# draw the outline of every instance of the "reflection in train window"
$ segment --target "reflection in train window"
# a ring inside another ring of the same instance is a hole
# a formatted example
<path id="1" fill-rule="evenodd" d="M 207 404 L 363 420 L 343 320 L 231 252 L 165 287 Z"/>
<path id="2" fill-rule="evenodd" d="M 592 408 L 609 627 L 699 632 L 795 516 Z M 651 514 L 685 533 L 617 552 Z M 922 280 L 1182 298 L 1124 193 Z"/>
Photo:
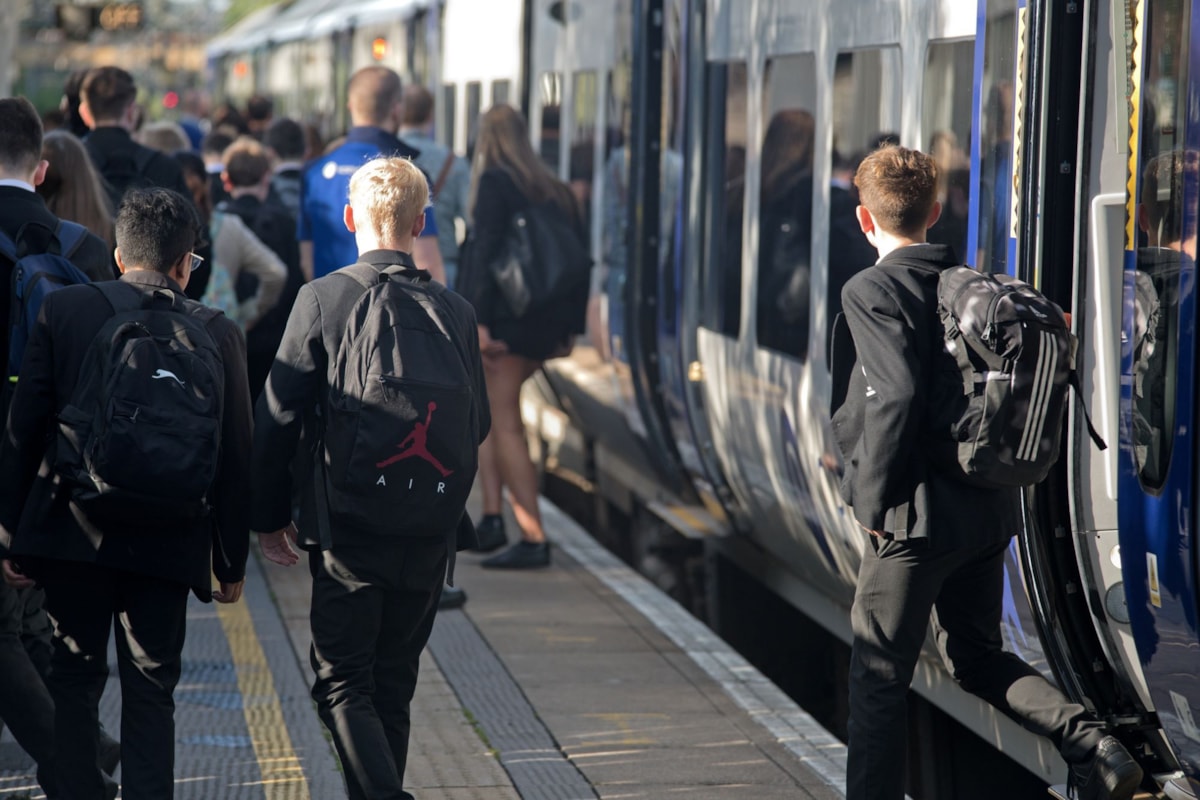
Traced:
<path id="1" fill-rule="evenodd" d="M 562 86 L 562 76 L 558 73 L 549 72 L 542 75 L 539 81 L 540 99 L 540 122 L 539 153 L 542 159 L 557 176 L 560 172 L 560 145 Z"/>
<path id="2" fill-rule="evenodd" d="M 832 335 L 833 324 L 841 310 L 841 291 L 847 280 L 859 271 L 875 263 L 879 255 L 862 232 L 855 212 L 858 202 L 853 180 L 858 165 L 867 154 L 882 144 L 899 143 L 899 101 L 903 91 L 899 84 L 900 68 L 899 50 L 893 48 L 839 53 L 834 77 L 833 144 L 830 167 L 827 289 L 822 319 L 827 343 Z"/>
<path id="3" fill-rule="evenodd" d="M 922 148 L 936 160 L 939 170 L 938 200 L 942 205 L 941 217 L 928 233 L 928 241 L 952 246 L 960 259 L 968 259 L 967 244 L 970 196 L 970 164 L 966 149 L 971 141 L 971 125 L 973 98 L 974 41 L 930 44 L 927 53 L 923 95 L 922 128 L 925 138 Z"/>
<path id="4" fill-rule="evenodd" d="M 759 345 L 802 359 L 806 359 L 809 324 L 812 227 L 814 137 L 815 133 L 815 57 L 810 54 L 773 58 L 766 65 L 763 96 L 765 131 L 761 152 L 756 332 Z"/>
<path id="5" fill-rule="evenodd" d="M 482 111 L 482 84 L 478 82 L 468 82 L 465 87 L 465 121 L 468 140 L 468 150 L 473 152 L 474 145 L 478 130 L 479 121 Z"/>
<path id="6" fill-rule="evenodd" d="M 1195 278 L 1197 195 L 1195 187 L 1200 179 L 1200 152 L 1186 148 L 1184 133 L 1188 124 L 1188 96 L 1181 88 L 1190 85 L 1187 61 L 1189 26 L 1176 8 L 1155 6 L 1146 19 L 1147 51 L 1157 56 L 1147 60 L 1141 114 L 1144 125 L 1139 156 L 1140 165 L 1137 266 L 1134 281 L 1132 437 L 1139 478 L 1146 489 L 1155 493 L 1163 488 L 1169 472 L 1177 422 L 1177 404 L 1191 392 L 1179 382 L 1181 351 L 1190 334 L 1182 329 L 1181 305 L 1187 298 Z"/>
<path id="7" fill-rule="evenodd" d="M 575 73 L 573 78 L 572 111 L 572 130 L 568 171 L 568 183 L 577 201 L 584 218 L 590 226 L 592 218 L 592 190 L 595 172 L 595 150 L 598 124 L 597 117 L 599 83 L 597 73 L 593 71 Z"/>
<path id="8" fill-rule="evenodd" d="M 491 105 L 502 105 L 511 104 L 511 80 L 494 80 L 491 85 Z"/>
<path id="9" fill-rule="evenodd" d="M 703 303 L 701 316 L 704 326 L 729 336 L 738 336 L 741 318 L 743 225 L 747 132 L 747 70 L 744 62 L 717 63 L 708 64 L 710 103 L 715 118 L 711 122 L 709 151 L 707 155 L 711 176 L 707 192 L 710 245 L 707 249 Z"/>
<path id="10" fill-rule="evenodd" d="M 442 86 L 442 100 L 438 107 L 439 120 L 438 125 L 438 142 L 454 150 L 455 145 L 457 98 L 457 86 L 451 82 Z"/>
<path id="11" fill-rule="evenodd" d="M 676 261 L 683 255 L 678 252 L 675 234 L 683 193 L 683 135 L 680 117 L 682 104 L 681 65 L 682 29 L 682 2 L 673 0 L 665 5 L 667 14 L 664 30 L 664 43 L 659 200 L 659 307 L 664 330 L 673 332 L 677 326 L 678 298 Z"/>
<path id="12" fill-rule="evenodd" d="M 1010 4 L 989 3 L 984 44 L 984 59 L 979 146 L 979 192 L 977 248 L 975 266 L 983 272 L 1008 273 L 1013 175 L 1014 85 L 1016 46 L 1016 13 Z"/>

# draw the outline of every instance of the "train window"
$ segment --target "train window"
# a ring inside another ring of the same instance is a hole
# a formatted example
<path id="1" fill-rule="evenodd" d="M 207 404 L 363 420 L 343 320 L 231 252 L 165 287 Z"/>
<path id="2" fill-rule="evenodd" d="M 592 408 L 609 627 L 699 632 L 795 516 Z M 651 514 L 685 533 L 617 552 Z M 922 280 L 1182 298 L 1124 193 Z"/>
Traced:
<path id="1" fill-rule="evenodd" d="M 710 237 L 705 266 L 705 286 L 701 315 L 704 326 L 729 336 L 738 336 L 741 321 L 743 224 L 747 135 L 747 70 L 744 62 L 709 63 L 710 107 L 717 118 L 712 120 L 708 131 L 711 135 L 708 151 L 711 178 L 707 193 Z"/>
<path id="2" fill-rule="evenodd" d="M 1189 75 L 1190 24 L 1178 6 L 1167 5 L 1150 8 L 1146 22 L 1146 51 L 1157 55 L 1146 61 L 1140 117 L 1144 127 L 1140 137 L 1137 217 L 1138 243 L 1134 290 L 1132 434 L 1135 460 L 1143 487 L 1152 492 L 1160 491 L 1166 483 L 1176 436 L 1178 399 L 1182 393 L 1180 353 L 1189 351 L 1186 317 L 1180 312 L 1194 278 L 1197 237 L 1197 184 L 1200 180 L 1200 153 L 1188 146 L 1184 136 L 1190 123 L 1189 96 L 1183 89 L 1195 78 Z"/>
<path id="3" fill-rule="evenodd" d="M 562 77 L 559 73 L 549 72 L 543 74 L 539 82 L 541 115 L 540 120 L 539 153 L 544 161 L 557 176 L 560 171 L 560 145 L 562 86 Z"/>
<path id="4" fill-rule="evenodd" d="M 511 103 L 511 81 L 507 80 L 494 80 L 491 85 L 491 101 L 492 105 L 506 105 Z"/>
<path id="5" fill-rule="evenodd" d="M 473 150 L 476 135 L 478 130 L 479 120 L 482 110 L 482 84 L 478 82 L 468 82 L 465 87 L 465 121 L 468 137 L 468 149 Z"/>
<path id="6" fill-rule="evenodd" d="M 937 162 L 939 169 L 939 200 L 942 205 L 941 217 L 928 233 L 928 241 L 952 246 L 960 258 L 966 258 L 970 199 L 970 164 L 965 148 L 970 144 L 973 97 L 974 41 L 930 44 L 927 53 L 923 92 L 922 127 L 925 137 L 924 148 Z"/>
<path id="7" fill-rule="evenodd" d="M 863 157 L 883 143 L 899 143 L 899 100 L 902 94 L 899 50 L 893 48 L 840 53 L 837 58 L 834 78 L 833 127 L 833 147 L 831 155 L 827 264 L 827 290 L 823 312 L 826 341 L 831 337 L 834 322 L 841 309 L 841 291 L 847 280 L 860 270 L 873 264 L 879 256 L 860 229 L 855 211 L 858 202 L 853 177 Z"/>
<path id="8" fill-rule="evenodd" d="M 1008 271 L 1013 173 L 1014 95 L 1017 25 L 1016 12 L 1010 3 L 989 3 L 984 40 L 984 62 L 981 92 L 982 104 L 979 131 L 979 196 L 975 266 L 982 271 L 1003 273 Z"/>
<path id="9" fill-rule="evenodd" d="M 813 113 L 816 97 L 815 56 L 808 54 L 774 58 L 767 62 L 764 82 L 763 107 L 766 128 L 761 150 L 756 331 L 759 345 L 805 360 L 809 326 L 815 119 Z"/>
<path id="10" fill-rule="evenodd" d="M 598 122 L 599 80 L 596 71 L 577 72 L 573 78 L 572 109 L 571 117 L 573 125 L 570 149 L 568 181 L 586 221 L 591 225 L 592 191 L 595 172 L 595 150 Z"/>
<path id="11" fill-rule="evenodd" d="M 457 85 L 449 83 L 442 86 L 442 101 L 439 110 L 438 141 L 453 150 L 455 146 L 457 98 Z"/>

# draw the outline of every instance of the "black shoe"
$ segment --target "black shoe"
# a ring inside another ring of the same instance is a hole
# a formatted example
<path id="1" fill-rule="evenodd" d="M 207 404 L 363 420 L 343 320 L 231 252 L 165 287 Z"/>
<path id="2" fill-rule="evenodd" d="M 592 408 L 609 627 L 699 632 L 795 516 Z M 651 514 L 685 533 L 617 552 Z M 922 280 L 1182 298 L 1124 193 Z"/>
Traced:
<path id="1" fill-rule="evenodd" d="M 502 516 L 497 514 L 487 514 L 475 527 L 478 545 L 470 550 L 474 553 L 490 553 L 507 544 L 504 521 Z"/>
<path id="2" fill-rule="evenodd" d="M 1082 764 L 1072 765 L 1069 777 L 1068 797 L 1078 800 L 1129 800 L 1137 790 L 1143 777 L 1143 770 L 1115 736 L 1105 736 L 1096 747 L 1090 759 Z"/>
<path id="3" fill-rule="evenodd" d="M 498 568 L 519 569 L 543 567 L 548 566 L 550 562 L 550 554 L 549 543 L 544 541 L 536 543 L 522 540 L 498 554 L 482 561 L 481 566 L 488 568 Z"/>
<path id="4" fill-rule="evenodd" d="M 464 590 L 460 588 L 447 585 L 443 585 L 441 592 L 439 603 L 439 610 L 443 610 L 459 608 L 463 606 L 467 600 L 467 596 Z"/>
<path id="5" fill-rule="evenodd" d="M 121 754 L 120 743 L 102 729 L 99 738 L 97 763 L 101 770 L 109 776 L 113 775 L 120 761 Z"/>

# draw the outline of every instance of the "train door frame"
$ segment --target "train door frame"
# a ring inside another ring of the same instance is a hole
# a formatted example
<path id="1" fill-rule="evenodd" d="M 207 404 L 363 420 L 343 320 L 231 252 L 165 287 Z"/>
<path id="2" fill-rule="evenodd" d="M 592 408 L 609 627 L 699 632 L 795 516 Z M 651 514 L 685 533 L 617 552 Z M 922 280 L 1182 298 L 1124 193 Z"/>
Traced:
<path id="1" fill-rule="evenodd" d="M 1107 114 L 1125 95 L 1115 88 L 1115 71 L 1125 54 L 1102 35 L 1105 20 L 1113 31 L 1117 2 L 1072 4 L 1021 3 L 1024 56 L 1019 62 L 1018 120 L 1023 134 L 1016 140 L 1015 173 L 1020 187 L 1038 187 L 1017 192 L 1016 217 L 1011 223 L 1016 239 L 1015 273 L 1073 312 L 1075 329 L 1083 339 L 1080 368 L 1086 377 L 1081 401 L 1100 411 L 1101 425 L 1111 447 L 1118 446 L 1111 391 L 1113 318 L 1111 266 L 1114 199 L 1124 195 L 1114 192 L 1113 132 L 1106 122 L 1094 125 L 1095 114 Z M 1132 657 L 1128 632 L 1112 599 L 1115 578 L 1108 552 L 1116 539 L 1114 493 L 1106 455 L 1094 451 L 1077 407 L 1072 410 L 1065 454 L 1046 481 L 1025 491 L 1025 523 L 1019 537 L 1027 589 L 1047 659 L 1066 695 L 1092 708 L 1138 750 L 1152 773 L 1169 772 L 1173 764 L 1148 705 L 1141 671 Z"/>

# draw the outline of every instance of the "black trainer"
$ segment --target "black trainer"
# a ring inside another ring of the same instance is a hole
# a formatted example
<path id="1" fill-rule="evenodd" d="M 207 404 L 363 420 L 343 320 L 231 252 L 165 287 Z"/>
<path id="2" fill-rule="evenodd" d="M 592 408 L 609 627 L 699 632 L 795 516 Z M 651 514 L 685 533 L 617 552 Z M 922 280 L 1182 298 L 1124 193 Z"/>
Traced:
<path id="1" fill-rule="evenodd" d="M 1096 747 L 1090 760 L 1071 766 L 1067 796 L 1073 800 L 1129 800 L 1137 790 L 1143 777 L 1143 771 L 1119 740 L 1110 735 L 1104 737 Z"/>
<path id="2" fill-rule="evenodd" d="M 442 588 L 439 603 L 439 610 L 445 610 L 463 607 L 468 597 L 463 589 L 444 584 Z"/>
<path id="3" fill-rule="evenodd" d="M 482 553 L 490 553 L 507 544 L 507 539 L 503 517 L 497 514 L 487 514 L 475 525 L 478 547 L 471 548 L 471 552 Z"/>
<path id="4" fill-rule="evenodd" d="M 496 555 L 482 561 L 481 566 L 488 568 L 522 569 L 544 567 L 550 564 L 550 550 L 548 542 L 530 542 L 523 539 L 510 547 Z"/>

